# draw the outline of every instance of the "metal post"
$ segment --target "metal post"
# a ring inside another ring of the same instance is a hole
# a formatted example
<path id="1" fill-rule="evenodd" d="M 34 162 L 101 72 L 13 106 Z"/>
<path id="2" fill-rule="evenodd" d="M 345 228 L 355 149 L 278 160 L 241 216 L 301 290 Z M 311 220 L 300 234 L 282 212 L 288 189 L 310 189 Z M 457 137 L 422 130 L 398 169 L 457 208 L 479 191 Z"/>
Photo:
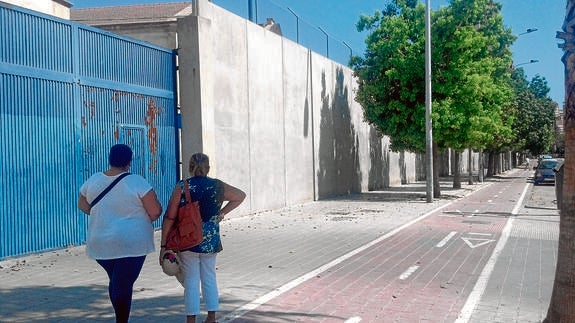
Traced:
<path id="1" fill-rule="evenodd" d="M 426 124 L 426 170 L 427 174 L 426 191 L 427 196 L 426 201 L 429 203 L 433 202 L 433 148 L 432 125 L 431 115 L 432 111 L 432 97 L 431 74 L 431 42 L 430 7 L 430 0 L 427 0 L 425 18 L 425 28 L 426 26 L 425 35 L 426 38 L 425 43 L 425 83 L 426 93 L 425 112 Z"/>
<path id="2" fill-rule="evenodd" d="M 351 46 L 344 41 L 341 42 L 349 49 L 350 53 L 350 59 L 352 58 L 353 54 L 353 52 Z"/>
<path id="3" fill-rule="evenodd" d="M 253 7 L 253 0 L 248 0 L 248 17 L 250 21 L 255 22 L 254 20 Z"/>
<path id="4" fill-rule="evenodd" d="M 287 8 L 296 18 L 296 41 L 299 45 L 299 17 L 291 8 L 287 7 Z"/>
<path id="5" fill-rule="evenodd" d="M 318 27 L 319 30 L 325 34 L 326 38 L 326 57 L 329 58 L 329 37 L 326 31 L 324 30 L 320 27 Z"/>

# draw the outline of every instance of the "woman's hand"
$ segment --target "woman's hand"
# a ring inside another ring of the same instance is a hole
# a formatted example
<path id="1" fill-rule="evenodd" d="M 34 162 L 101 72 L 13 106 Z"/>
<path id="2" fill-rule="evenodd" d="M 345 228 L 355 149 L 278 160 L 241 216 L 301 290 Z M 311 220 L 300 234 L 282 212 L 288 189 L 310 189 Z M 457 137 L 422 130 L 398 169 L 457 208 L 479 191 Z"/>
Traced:
<path id="1" fill-rule="evenodd" d="M 84 195 L 80 194 L 78 200 L 78 208 L 84 213 L 88 215 L 90 215 L 91 208 L 90 203 L 88 203 L 87 199 Z"/>
<path id="2" fill-rule="evenodd" d="M 159 255 L 159 263 L 161 267 L 162 265 L 163 257 L 166 251 L 165 247 L 161 247 Z"/>

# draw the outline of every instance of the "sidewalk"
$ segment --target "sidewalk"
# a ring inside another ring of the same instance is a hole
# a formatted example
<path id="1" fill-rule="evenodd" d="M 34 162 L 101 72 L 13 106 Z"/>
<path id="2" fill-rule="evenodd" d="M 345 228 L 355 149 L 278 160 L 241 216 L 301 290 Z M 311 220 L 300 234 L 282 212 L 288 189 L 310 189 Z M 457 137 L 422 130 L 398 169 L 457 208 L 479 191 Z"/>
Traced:
<path id="1" fill-rule="evenodd" d="M 551 296 L 554 280 L 557 257 L 559 230 L 559 213 L 556 207 L 554 187 L 547 187 L 553 191 L 545 195 L 534 195 L 532 189 L 528 190 L 525 200 L 516 217 L 512 218 L 512 225 L 506 245 L 499 256 L 481 299 L 470 318 L 469 322 L 478 323 L 502 323 L 513 322 L 530 323 L 541 322 L 546 316 Z"/>
<path id="2" fill-rule="evenodd" d="M 218 257 L 218 276 L 221 299 L 221 318 L 264 296 L 293 281 L 423 215 L 439 207 L 486 186 L 498 179 L 487 179 L 484 183 L 472 185 L 463 184 L 462 189 L 452 190 L 450 182 L 442 182 L 442 198 L 431 203 L 425 203 L 425 183 L 413 184 L 331 200 L 326 200 L 228 220 L 222 223 L 224 250 Z M 29 256 L 0 262 L 0 273 L 2 280 L 0 287 L 0 322 L 109 322 L 114 319 L 108 299 L 105 273 L 94 261 L 86 257 L 83 246 Z M 506 245 L 495 266 L 484 293 L 470 317 L 470 322 L 538 322 L 545 313 L 551 293 L 556 254 L 558 218 L 552 202 L 526 199 L 526 207 L 520 210 Z M 131 322 L 183 322 L 183 289 L 175 279 L 164 275 L 159 267 L 156 254 L 150 254 L 140 277 L 136 283 Z M 523 170 L 512 170 L 510 174 L 523 174 Z"/>

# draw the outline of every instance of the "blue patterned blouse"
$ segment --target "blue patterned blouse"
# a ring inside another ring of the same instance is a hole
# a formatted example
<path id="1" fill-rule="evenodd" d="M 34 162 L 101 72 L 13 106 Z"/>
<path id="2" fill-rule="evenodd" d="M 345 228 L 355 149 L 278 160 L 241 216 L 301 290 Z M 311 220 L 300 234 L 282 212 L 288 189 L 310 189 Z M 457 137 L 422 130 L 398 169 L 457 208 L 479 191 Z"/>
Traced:
<path id="1" fill-rule="evenodd" d="M 200 211 L 202 216 L 204 240 L 198 245 L 187 250 L 199 253 L 215 253 L 219 252 L 223 249 L 220 237 L 219 228 L 219 214 L 223 201 L 223 183 L 219 180 L 204 176 L 196 176 L 187 179 L 190 190 L 191 199 L 195 201 L 199 201 Z M 183 195 L 180 201 L 180 206 L 185 205 L 185 198 Z M 179 183 L 183 190 L 184 184 L 181 180 Z"/>

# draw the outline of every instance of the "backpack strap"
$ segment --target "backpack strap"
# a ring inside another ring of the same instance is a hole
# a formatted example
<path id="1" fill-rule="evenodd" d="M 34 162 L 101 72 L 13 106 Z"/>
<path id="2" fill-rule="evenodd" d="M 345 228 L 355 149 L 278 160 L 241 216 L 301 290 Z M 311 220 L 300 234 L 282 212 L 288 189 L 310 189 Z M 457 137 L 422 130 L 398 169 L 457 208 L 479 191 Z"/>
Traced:
<path id="1" fill-rule="evenodd" d="M 94 199 L 90 204 L 91 207 L 93 207 L 110 191 L 120 180 L 129 175 L 131 174 L 127 172 L 125 173 L 124 173 L 119 176 Z"/>

